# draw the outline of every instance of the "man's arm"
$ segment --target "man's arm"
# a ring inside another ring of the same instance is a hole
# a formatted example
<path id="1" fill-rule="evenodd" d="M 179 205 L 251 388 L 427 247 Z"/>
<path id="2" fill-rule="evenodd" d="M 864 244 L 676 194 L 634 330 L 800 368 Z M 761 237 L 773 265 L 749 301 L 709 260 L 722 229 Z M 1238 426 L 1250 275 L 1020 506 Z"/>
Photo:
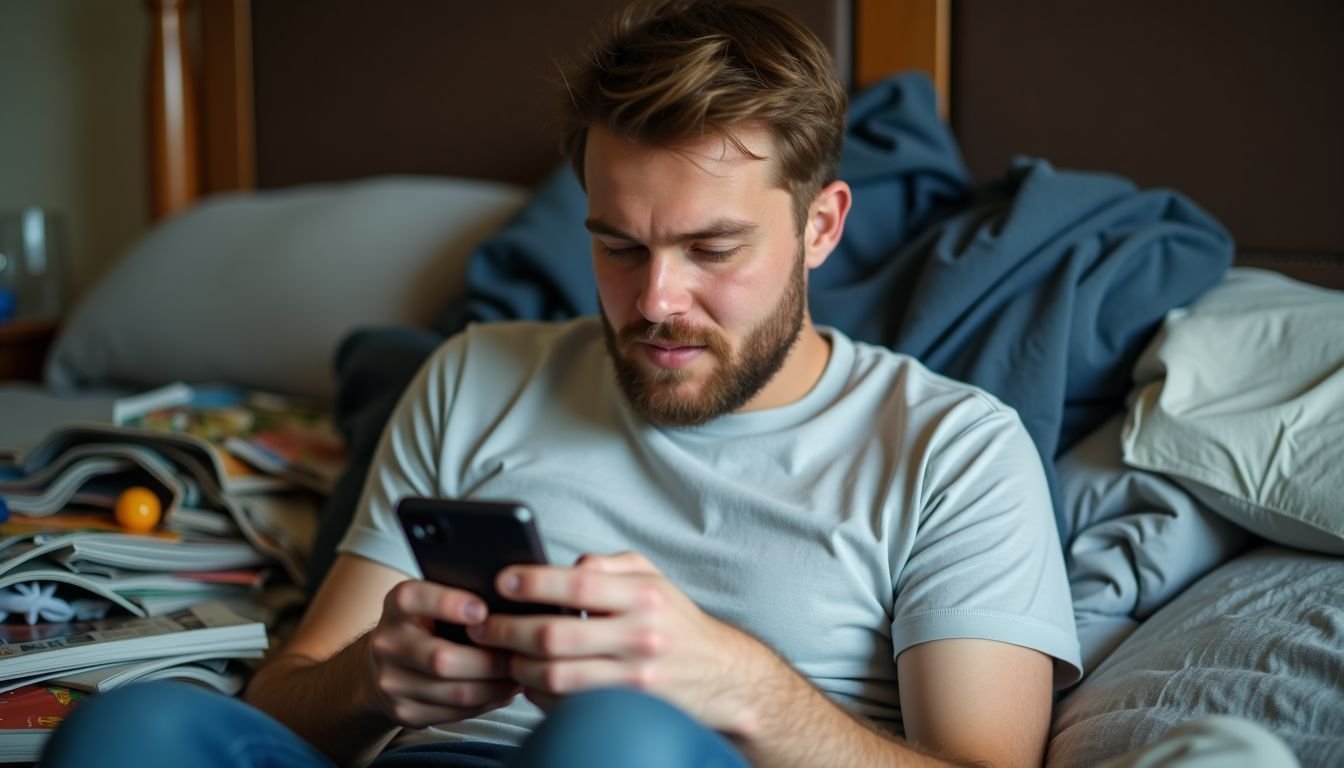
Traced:
<path id="1" fill-rule="evenodd" d="M 908 742 L 935 752 L 989 765 L 1038 766 L 1043 763 L 1050 723 L 1053 699 L 1053 659 L 1039 651 L 1011 644 L 979 639 L 948 639 L 913 645 L 897 658 L 902 717 Z"/>
<path id="2" fill-rule="evenodd" d="M 251 681 L 244 695 L 248 702 L 274 717 L 339 763 L 361 763 L 381 749 L 395 732 L 395 725 L 378 715 L 370 687 L 369 658 L 365 634 L 378 621 L 386 594 L 406 576 L 395 570 L 363 558 L 341 554 L 333 566 L 298 627 L 287 643 L 272 655 Z"/>
<path id="3" fill-rule="evenodd" d="M 410 581 L 399 571 L 358 556 L 340 554 L 292 638 L 272 656 L 252 680 L 245 694 L 246 701 L 271 715 L 341 765 L 364 765 L 381 751 L 402 726 L 420 726 L 463 719 L 500 706 L 517 694 L 518 686 L 507 678 L 507 659 L 501 655 L 449 643 L 430 634 L 434 618 L 465 624 L 485 618 L 484 603 L 466 593 L 421 581 Z M 480 612 L 469 618 L 473 605 Z"/>
<path id="4" fill-rule="evenodd" d="M 898 657 L 902 718 L 906 733 L 904 742 L 855 719 L 780 660 L 785 669 L 776 673 L 775 694 L 759 696 L 759 705 L 750 715 L 752 733 L 733 739 L 754 764 L 765 766 L 897 766 L 915 768 L 955 766 L 1035 767 L 1043 764 L 1052 700 L 1052 661 L 1047 655 L 1019 646 L 986 640 L 950 639 L 915 645 Z"/>
<path id="5" fill-rule="evenodd" d="M 1034 650 L 991 641 L 943 640 L 916 645 L 899 656 L 898 672 L 908 743 L 879 732 L 849 715 L 761 642 L 703 613 L 642 557 L 630 553 L 609 557 L 586 557 L 574 570 L 530 565 L 502 571 L 497 587 L 513 599 L 556 604 L 589 611 L 594 618 L 496 616 L 469 631 L 477 643 L 517 652 L 511 670 L 530 698 L 545 707 L 556 697 L 603 686 L 627 686 L 661 696 L 732 739 L 756 765 L 768 766 L 931 766 L 952 765 L 1033 766 L 1041 763 L 1051 704 L 1051 661 Z"/>

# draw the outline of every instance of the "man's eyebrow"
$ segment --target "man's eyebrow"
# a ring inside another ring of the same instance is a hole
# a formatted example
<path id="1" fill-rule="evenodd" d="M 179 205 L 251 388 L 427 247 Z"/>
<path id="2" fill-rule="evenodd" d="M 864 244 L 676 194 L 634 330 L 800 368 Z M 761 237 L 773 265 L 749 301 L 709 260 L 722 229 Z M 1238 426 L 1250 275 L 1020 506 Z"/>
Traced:
<path id="1" fill-rule="evenodd" d="M 759 228 L 757 224 L 743 220 L 724 217 L 714 221 L 704 228 L 693 232 L 677 235 L 672 238 L 673 242 L 739 237 L 753 233 Z M 635 242 L 639 239 L 597 218 L 587 218 L 584 225 L 590 233 Z"/>

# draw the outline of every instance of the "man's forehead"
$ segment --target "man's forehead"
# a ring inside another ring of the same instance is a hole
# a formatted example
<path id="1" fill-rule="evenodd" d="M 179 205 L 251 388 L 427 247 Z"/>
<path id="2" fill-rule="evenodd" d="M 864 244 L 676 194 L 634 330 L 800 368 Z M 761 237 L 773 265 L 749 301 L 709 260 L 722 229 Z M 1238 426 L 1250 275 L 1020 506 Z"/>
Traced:
<path id="1" fill-rule="evenodd" d="M 747 168 L 759 163 L 772 166 L 775 161 L 774 138 L 764 125 L 744 124 L 734 128 L 731 134 L 723 132 L 713 132 L 663 145 L 655 145 L 615 133 L 605 126 L 595 125 L 589 130 L 586 142 L 585 163 L 592 163 L 595 154 L 608 161 L 624 157 L 647 156 L 651 153 L 660 153 L 685 159 L 707 171 L 712 171 L 717 168 Z"/>
<path id="2" fill-rule="evenodd" d="M 716 135 L 674 147 L 654 147 L 630 141 L 604 128 L 591 134 L 584 164 L 589 202 L 589 230 L 596 235 L 649 244 L 752 237 L 791 218 L 791 197 L 777 182 L 773 159 L 760 159 L 744 153 L 723 136 Z M 765 131 L 756 131 L 746 138 L 758 147 L 769 139 Z"/>

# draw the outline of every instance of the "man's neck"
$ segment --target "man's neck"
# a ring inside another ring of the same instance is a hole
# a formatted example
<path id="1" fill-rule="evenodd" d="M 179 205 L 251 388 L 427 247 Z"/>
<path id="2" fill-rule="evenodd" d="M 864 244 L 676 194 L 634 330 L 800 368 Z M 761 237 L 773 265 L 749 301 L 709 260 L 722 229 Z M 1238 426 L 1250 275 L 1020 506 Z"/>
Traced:
<path id="1" fill-rule="evenodd" d="M 813 389 L 822 376 L 829 361 L 831 350 L 831 341 L 816 329 L 809 317 L 804 317 L 797 340 L 790 350 L 783 365 L 766 386 L 737 411 L 742 413 L 782 407 L 802 399 Z"/>

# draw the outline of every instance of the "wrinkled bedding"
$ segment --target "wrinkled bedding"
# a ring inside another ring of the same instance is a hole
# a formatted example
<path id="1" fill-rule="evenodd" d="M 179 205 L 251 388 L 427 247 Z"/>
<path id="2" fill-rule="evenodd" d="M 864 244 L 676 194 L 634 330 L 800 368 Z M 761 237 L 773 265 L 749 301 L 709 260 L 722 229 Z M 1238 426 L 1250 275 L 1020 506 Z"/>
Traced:
<path id="1" fill-rule="evenodd" d="M 1188 588 L 1145 621 L 1082 682 L 1058 703 L 1047 764 L 1052 767 L 1089 766 L 1152 742 L 1181 722 L 1216 714 L 1244 717 L 1263 725 L 1286 742 L 1303 766 L 1344 766 L 1344 559 L 1267 545 L 1229 561 Z"/>

